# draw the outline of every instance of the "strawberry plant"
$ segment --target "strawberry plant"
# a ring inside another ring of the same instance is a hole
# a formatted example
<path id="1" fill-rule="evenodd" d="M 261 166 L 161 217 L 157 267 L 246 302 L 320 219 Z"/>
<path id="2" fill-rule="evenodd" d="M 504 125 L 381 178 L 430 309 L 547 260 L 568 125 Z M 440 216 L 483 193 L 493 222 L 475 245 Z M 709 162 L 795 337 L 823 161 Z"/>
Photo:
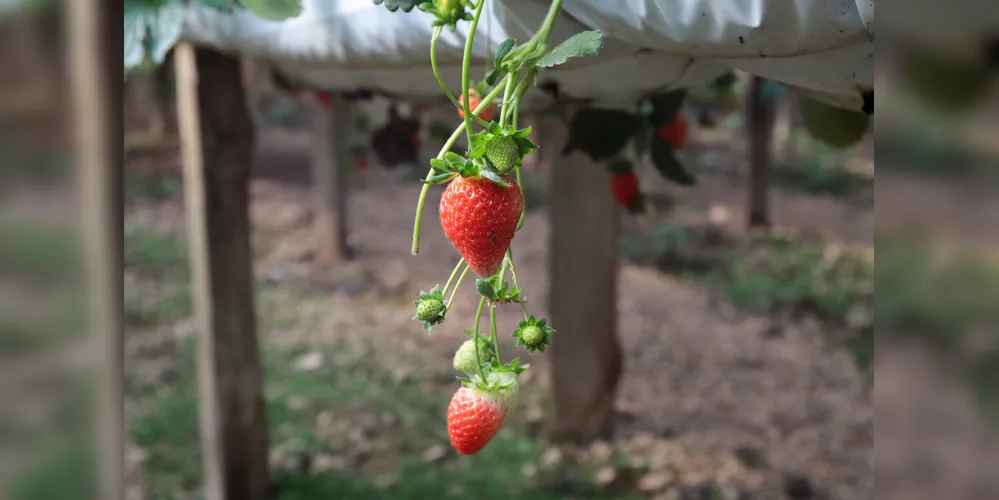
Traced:
<path id="1" fill-rule="evenodd" d="M 418 254 L 422 212 L 431 185 L 447 184 L 439 205 L 440 222 L 445 234 L 462 256 L 445 285 L 420 294 L 414 319 L 421 322 L 427 331 L 444 322 L 459 287 L 470 270 L 476 275 L 479 303 L 472 328 L 464 331 L 471 337 L 455 352 L 453 368 L 465 373 L 448 409 L 447 426 L 452 445 L 460 454 L 473 454 L 484 448 L 502 426 L 518 395 L 518 377 L 528 367 L 517 360 L 503 362 L 496 317 L 498 307 L 518 303 L 525 318 L 511 335 L 527 352 L 544 352 L 554 332 L 545 319 L 528 314 L 526 298 L 517 278 L 510 244 L 523 223 L 524 200 L 521 188 L 523 158 L 538 147 L 530 140 L 531 129 L 518 126 L 521 101 L 544 68 L 556 66 L 573 57 L 596 53 L 604 42 L 600 31 L 581 32 L 555 47 L 549 47 L 552 28 L 561 8 L 561 0 L 554 0 L 541 26 L 528 41 L 507 40 L 498 45 L 490 68 L 478 82 L 471 78 L 472 48 L 486 0 L 437 0 L 419 3 L 400 0 L 374 0 L 392 11 L 418 9 L 433 15 L 430 57 L 431 68 L 443 93 L 457 109 L 463 122 L 451 133 L 437 157 L 430 160 L 430 168 L 418 200 L 414 226 L 412 252 Z M 437 42 L 444 29 L 456 32 L 458 23 L 468 22 L 460 89 L 454 93 L 441 78 L 437 60 Z M 464 154 L 452 151 L 453 144 L 464 133 L 468 146 Z M 489 319 L 488 336 L 481 333 L 480 324 L 487 307 Z"/>

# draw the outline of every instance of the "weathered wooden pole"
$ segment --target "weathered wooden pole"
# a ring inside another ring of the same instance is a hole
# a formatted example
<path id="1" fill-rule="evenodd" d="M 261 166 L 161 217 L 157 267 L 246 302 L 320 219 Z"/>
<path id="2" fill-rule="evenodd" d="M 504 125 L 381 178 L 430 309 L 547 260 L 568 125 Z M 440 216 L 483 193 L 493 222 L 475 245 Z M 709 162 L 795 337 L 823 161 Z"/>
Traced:
<path id="1" fill-rule="evenodd" d="M 121 1 L 106 5 L 95 0 L 75 0 L 66 4 L 66 36 L 78 178 L 81 187 L 83 236 L 85 245 L 90 327 L 99 361 L 97 428 L 97 441 L 101 454 L 99 499 L 118 500 L 122 498 L 124 439 L 123 395 L 124 365 L 122 312 L 123 290 L 122 272 L 123 252 L 122 178 L 123 170 L 121 114 L 107 111 L 114 109 L 113 99 L 121 95 L 121 80 L 114 76 L 120 68 L 114 55 L 120 53 L 115 41 L 116 23 L 124 13 Z M 79 492 L 83 498 L 93 492 Z"/>
<path id="2" fill-rule="evenodd" d="M 342 163 L 345 158 L 345 147 L 351 119 L 351 110 L 348 100 L 337 97 L 329 109 L 315 104 L 312 120 L 312 146 L 313 150 L 312 167 L 315 202 L 315 220 L 318 244 L 317 258 L 320 262 L 329 263 L 341 262 L 350 259 L 352 255 L 347 243 L 348 225 L 348 189 L 345 170 Z"/>
<path id="3" fill-rule="evenodd" d="M 180 43 L 175 50 L 179 119 L 195 315 L 198 327 L 198 377 L 205 497 L 210 500 L 266 500 L 268 485 L 268 440 L 253 292 L 249 207 L 249 175 L 254 135 L 252 122 L 247 107 L 238 59 L 207 49 L 196 50 L 188 43 Z"/>
<path id="4" fill-rule="evenodd" d="M 771 223 L 769 204 L 770 164 L 772 157 L 773 136 L 776 111 L 775 100 L 764 99 L 762 92 L 765 80 L 759 77 L 753 76 L 751 82 L 747 105 L 747 120 L 749 155 L 749 194 L 748 201 L 749 207 L 747 224 L 749 228 L 769 227 Z"/>
<path id="5" fill-rule="evenodd" d="M 565 124 L 555 118 L 542 118 L 546 151 L 545 156 L 552 165 L 550 255 L 550 308 L 552 326 L 557 330 L 550 351 L 554 407 L 550 430 L 554 437 L 587 441 L 605 436 L 611 431 L 614 399 L 621 372 L 622 356 L 617 336 L 618 245 L 620 212 L 610 193 L 610 173 L 603 165 L 595 163 L 580 151 L 566 157 L 560 155 L 568 134 Z"/>

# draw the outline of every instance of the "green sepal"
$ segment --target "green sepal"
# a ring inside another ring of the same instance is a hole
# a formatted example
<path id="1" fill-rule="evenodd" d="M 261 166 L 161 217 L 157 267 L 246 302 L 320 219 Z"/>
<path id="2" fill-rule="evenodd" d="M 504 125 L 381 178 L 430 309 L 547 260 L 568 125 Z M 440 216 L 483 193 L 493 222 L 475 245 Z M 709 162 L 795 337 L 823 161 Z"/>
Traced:
<path id="1" fill-rule="evenodd" d="M 432 185 L 445 183 L 451 180 L 459 174 L 452 172 L 443 173 L 434 175 L 422 180 L 421 182 L 428 185 Z"/>
<path id="2" fill-rule="evenodd" d="M 495 290 L 494 286 L 492 282 L 492 278 L 487 279 L 476 279 L 476 287 L 480 294 L 487 299 L 493 299 L 496 297 Z"/>
<path id="3" fill-rule="evenodd" d="M 508 187 L 509 183 L 502 179 L 497 173 L 492 170 L 486 169 L 480 169 L 479 174 L 483 177 L 499 185 L 504 187 Z"/>

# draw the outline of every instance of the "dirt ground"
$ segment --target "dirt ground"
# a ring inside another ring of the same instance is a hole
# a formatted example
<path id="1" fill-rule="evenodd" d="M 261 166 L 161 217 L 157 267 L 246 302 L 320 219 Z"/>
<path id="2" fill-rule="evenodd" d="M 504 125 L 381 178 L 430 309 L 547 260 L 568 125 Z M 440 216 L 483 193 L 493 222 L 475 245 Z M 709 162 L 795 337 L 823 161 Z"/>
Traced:
<path id="1" fill-rule="evenodd" d="M 740 310 L 706 289 L 654 271 L 626 263 L 621 265 L 619 311 L 626 366 L 617 401 L 616 433 L 612 443 L 597 444 L 646 458 L 652 465 L 641 486 L 653 498 L 682 498 L 666 489 L 666 484 L 711 481 L 735 486 L 747 495 L 739 498 L 826 498 L 832 500 L 874 499 L 874 390 L 862 381 L 848 354 L 827 341 L 821 323 L 810 319 L 792 320 Z M 463 337 L 457 327 L 442 327 L 427 337 L 411 319 L 411 297 L 445 280 L 458 258 L 436 222 L 437 189 L 432 190 L 424 218 L 420 256 L 409 255 L 412 215 L 420 186 L 405 169 L 387 170 L 374 165 L 351 179 L 349 244 L 357 255 L 352 263 L 333 267 L 316 264 L 310 200 L 307 133 L 272 130 L 261 134 L 251 205 L 259 280 L 283 282 L 330 296 L 323 307 L 302 309 L 296 327 L 264 330 L 265 342 L 292 345 L 301 343 L 332 344 L 344 338 L 363 343 L 398 371 L 416 369 L 395 362 L 414 354 L 431 366 L 447 367 L 453 350 Z M 874 246 L 875 204 L 773 189 L 772 206 L 777 225 L 824 233 L 857 245 Z M 731 226 L 742 224 L 745 191 L 742 177 L 726 164 L 736 162 L 739 149 L 694 151 L 700 162 L 723 166 L 704 175 L 696 188 L 655 187 L 669 190 L 684 211 L 705 214 L 722 206 Z M 543 314 L 547 298 L 548 220 L 543 208 L 531 212 L 514 244 L 518 273 L 536 312 Z M 939 206 L 958 206 L 969 199 L 966 191 L 905 176 L 888 181 L 889 210 L 918 220 L 929 196 Z M 181 199 L 139 204 L 129 215 L 130 223 L 158 230 L 183 230 Z M 906 377 L 929 370 L 922 365 L 899 363 L 896 356 L 879 356 L 876 371 L 905 386 Z M 449 315 L 449 324 L 465 324 L 474 315 L 474 301 L 460 300 Z M 983 234 L 961 224 L 960 212 L 944 210 L 934 214 L 966 234 Z M 518 311 L 509 309 L 500 313 L 500 325 L 515 325 Z M 534 357 L 534 378 L 543 383 L 544 358 Z M 883 490 L 878 498 L 918 498 L 897 490 Z M 881 405 L 898 409 L 909 401 L 900 396 Z M 383 338 L 356 337 L 361 332 L 382 331 Z M 990 206 L 996 201 L 973 196 L 974 202 Z M 559 331 L 562 340 L 572 334 Z"/>

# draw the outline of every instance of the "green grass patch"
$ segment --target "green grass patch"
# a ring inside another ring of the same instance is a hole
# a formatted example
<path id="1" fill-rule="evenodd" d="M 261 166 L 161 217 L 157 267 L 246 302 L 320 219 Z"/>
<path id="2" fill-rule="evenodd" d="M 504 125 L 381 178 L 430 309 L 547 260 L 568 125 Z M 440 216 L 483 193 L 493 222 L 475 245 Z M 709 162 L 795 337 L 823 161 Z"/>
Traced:
<path id="1" fill-rule="evenodd" d="M 444 420 L 449 397 L 457 385 L 450 377 L 417 375 L 400 379 L 378 361 L 355 352 L 347 345 L 321 352 L 325 361 L 317 368 L 309 370 L 296 369 L 296 361 L 307 352 L 300 349 L 269 350 L 264 353 L 266 397 L 272 446 L 283 459 L 273 467 L 271 481 L 273 498 L 284 500 L 331 498 L 366 500 L 372 498 L 405 499 L 448 498 L 515 499 L 561 499 L 584 490 L 589 469 L 581 468 L 577 473 L 579 481 L 546 482 L 525 476 L 525 471 L 537 465 L 543 446 L 516 422 L 511 422 L 483 452 L 471 457 L 460 457 L 450 450 Z M 201 481 L 194 376 L 193 349 L 188 345 L 176 361 L 179 376 L 172 385 L 132 389 L 147 390 L 148 408 L 131 426 L 133 440 L 149 454 L 143 472 L 149 499 L 167 499 L 192 492 Z M 590 488 L 585 498 L 630 498 Z M 443 455 L 429 461 L 422 455 L 433 447 L 442 447 Z M 320 467 L 321 462 L 332 459 L 340 463 L 335 467 Z"/>
<path id="2" fill-rule="evenodd" d="M 81 248 L 79 240 L 75 234 L 65 229 L 40 227 L 27 221 L 17 221 L 10 220 L 0 223 L 0 272 L 23 278 L 49 281 L 66 279 L 74 276 L 81 267 Z"/>
<path id="3" fill-rule="evenodd" d="M 124 250 L 125 266 L 130 269 L 140 271 L 144 274 L 152 274 L 162 278 L 167 275 L 178 276 L 185 276 L 187 272 L 187 250 L 186 245 L 182 238 L 174 234 L 154 232 L 140 228 L 126 228 Z"/>
<path id="4" fill-rule="evenodd" d="M 978 253 L 956 251 L 942 252 L 925 242 L 882 236 L 875 243 L 882 254 L 882 264 L 875 269 L 873 253 L 841 244 L 775 232 L 751 234 L 747 239 L 734 240 L 705 228 L 667 224 L 649 232 L 644 239 L 623 242 L 622 257 L 717 289 L 735 304 L 748 309 L 813 315 L 824 322 L 832 340 L 844 346 L 852 355 L 861 373 L 872 380 L 875 325 L 884 335 L 903 336 L 928 344 L 944 359 L 953 361 L 954 372 L 968 383 L 968 387 L 982 397 L 983 408 L 999 417 L 999 384 L 999 347 L 994 326 L 999 320 L 999 313 L 994 306 L 994 298 L 999 296 L 999 264 Z M 976 334 L 986 347 L 968 349 Z"/>

